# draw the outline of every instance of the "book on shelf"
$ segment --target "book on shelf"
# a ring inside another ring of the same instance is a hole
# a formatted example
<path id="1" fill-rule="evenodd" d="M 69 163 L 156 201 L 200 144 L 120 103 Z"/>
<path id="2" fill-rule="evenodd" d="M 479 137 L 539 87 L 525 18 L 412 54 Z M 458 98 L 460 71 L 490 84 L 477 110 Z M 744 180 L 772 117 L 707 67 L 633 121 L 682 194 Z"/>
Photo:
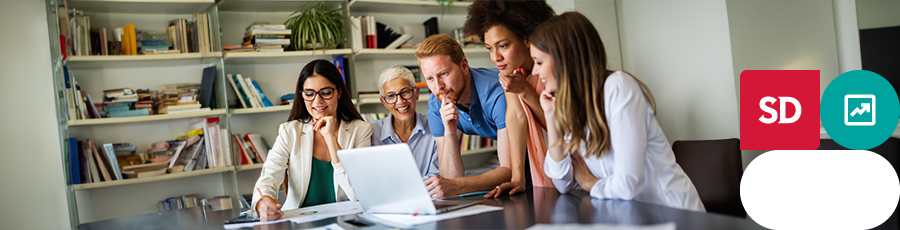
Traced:
<path id="1" fill-rule="evenodd" d="M 468 151 L 481 149 L 486 148 L 496 147 L 496 141 L 491 139 L 486 138 L 476 135 L 469 135 L 458 132 L 458 136 L 460 143 L 460 151 Z"/>
<path id="2" fill-rule="evenodd" d="M 234 162 L 238 162 L 242 165 L 255 164 L 254 160 L 248 152 L 245 146 L 245 143 L 238 135 L 234 134 L 232 136 L 232 153 L 234 157 L 238 159 Z"/>
<path id="3" fill-rule="evenodd" d="M 204 153 L 205 148 L 205 139 L 197 135 L 198 140 L 193 143 L 186 148 L 182 153 L 184 155 L 179 155 L 175 162 L 179 165 L 184 165 L 184 171 L 192 171 L 200 155 L 200 154 Z"/>
<path id="4" fill-rule="evenodd" d="M 241 106 L 241 108 L 251 108 L 252 104 L 247 99 L 247 97 L 242 89 L 243 85 L 239 84 L 242 81 L 239 80 L 237 75 L 231 74 L 227 74 L 226 77 L 232 87 L 234 93 Z"/>
<path id="5" fill-rule="evenodd" d="M 254 80 L 247 78 L 247 82 L 248 80 L 252 85 L 261 102 L 262 106 L 268 107 L 273 106 L 273 105 L 262 90 L 258 83 Z"/>
<path id="6" fill-rule="evenodd" d="M 110 175 L 111 170 L 111 166 L 110 162 L 103 152 L 99 151 L 95 143 L 89 138 L 87 141 L 92 153 L 93 154 L 99 169 L 102 181 L 111 181 L 115 179 L 115 177 Z"/>
<path id="7" fill-rule="evenodd" d="M 259 99 L 256 96 L 253 92 L 254 91 L 251 86 L 247 83 L 246 79 L 241 76 L 241 74 L 237 74 L 235 79 L 240 81 L 236 82 L 241 85 L 241 89 L 248 98 L 248 99 L 252 105 L 253 108 L 259 108 L 263 107 L 260 103 Z"/>
<path id="8" fill-rule="evenodd" d="M 68 111 L 67 116 L 68 114 L 68 120 L 73 120 L 77 119 L 76 115 L 75 102 L 74 92 L 72 86 L 72 81 L 67 66 L 63 66 L 64 76 L 64 80 L 66 91 L 65 91 L 67 102 Z"/>
<path id="9" fill-rule="evenodd" d="M 158 168 L 160 169 L 156 169 L 137 171 L 122 171 L 124 179 L 143 178 L 155 176 L 168 174 L 167 173 L 167 168 Z"/>
<path id="10" fill-rule="evenodd" d="M 116 180 L 121 180 L 123 179 L 121 173 L 119 165 L 117 160 L 113 160 L 116 159 L 116 155 L 113 147 L 111 143 L 107 143 L 102 145 L 106 156 L 110 163 L 112 170 L 113 176 L 114 176 Z"/>
<path id="11" fill-rule="evenodd" d="M 401 45 L 405 43 L 413 37 L 410 35 L 404 34 L 397 38 L 392 42 L 385 47 L 385 49 L 396 49 L 400 47 Z"/>
<path id="12" fill-rule="evenodd" d="M 228 166 L 233 165 L 234 161 L 233 159 L 226 156 L 225 152 L 231 150 L 231 145 L 229 142 L 230 132 L 226 129 L 220 129 L 219 138 L 220 147 L 221 155 L 220 159 L 222 159 L 222 165 Z"/>
<path id="13" fill-rule="evenodd" d="M 361 16 L 354 16 L 350 17 L 351 27 L 351 37 L 350 41 L 352 46 L 353 51 L 356 52 L 360 49 L 364 48 L 364 42 L 362 28 Z"/>
<path id="14" fill-rule="evenodd" d="M 170 162 L 153 162 L 151 163 L 141 164 L 135 165 L 131 165 L 123 166 L 121 170 L 124 172 L 133 172 L 131 173 L 150 170 L 154 170 L 163 169 L 163 173 L 168 167 L 168 163 Z"/>
<path id="15" fill-rule="evenodd" d="M 265 163 L 265 160 L 268 153 L 266 148 L 264 147 L 261 139 L 259 135 L 257 134 L 252 133 L 248 133 L 244 135 L 244 140 L 248 142 L 257 155 L 257 159 L 262 163 Z"/>
<path id="16" fill-rule="evenodd" d="M 101 176 L 101 172 L 99 171 L 98 164 L 97 160 L 95 160 L 95 156 L 89 140 L 87 141 L 79 141 L 80 148 L 79 146 L 80 151 L 83 150 L 83 157 L 85 158 L 91 183 L 98 182 L 102 182 Z"/>

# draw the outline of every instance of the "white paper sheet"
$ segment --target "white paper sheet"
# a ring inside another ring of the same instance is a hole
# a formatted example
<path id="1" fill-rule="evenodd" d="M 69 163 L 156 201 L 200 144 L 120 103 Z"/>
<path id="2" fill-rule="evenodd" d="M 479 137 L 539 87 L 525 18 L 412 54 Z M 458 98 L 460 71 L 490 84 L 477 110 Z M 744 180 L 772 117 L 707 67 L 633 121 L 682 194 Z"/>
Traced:
<path id="1" fill-rule="evenodd" d="M 374 218 L 366 218 L 379 223 L 395 227 L 409 227 L 417 225 L 449 219 L 478 214 L 493 211 L 503 210 L 502 207 L 483 205 L 474 205 L 476 206 L 469 207 L 454 211 L 435 215 L 420 215 L 398 214 L 363 214 L 366 216 L 376 217 Z"/>
<path id="2" fill-rule="evenodd" d="M 316 227 L 312 228 L 305 229 L 308 230 L 347 230 L 335 223 L 333 223 L 325 226 Z"/>
<path id="3" fill-rule="evenodd" d="M 256 225 L 268 224 L 289 221 L 296 223 L 301 223 L 336 217 L 340 216 L 360 213 L 363 211 L 361 206 L 358 202 L 344 201 L 345 202 L 340 202 L 314 206 L 297 209 L 285 210 L 281 219 L 273 221 L 263 222 L 257 222 L 223 225 L 227 229 L 233 229 L 245 227 L 252 227 Z"/>
<path id="4" fill-rule="evenodd" d="M 622 225 L 600 224 L 537 224 L 533 226 L 526 229 L 527 230 L 675 230 L 677 225 L 673 222 L 668 223 L 659 224 L 653 225 Z"/>
<path id="5" fill-rule="evenodd" d="M 363 210 L 359 202 L 346 201 L 335 203 L 320 205 L 285 211 L 284 212 L 283 219 L 288 219 L 295 223 L 303 223 L 346 215 L 361 213 Z M 315 211 L 318 213 L 312 214 L 303 214 Z"/>

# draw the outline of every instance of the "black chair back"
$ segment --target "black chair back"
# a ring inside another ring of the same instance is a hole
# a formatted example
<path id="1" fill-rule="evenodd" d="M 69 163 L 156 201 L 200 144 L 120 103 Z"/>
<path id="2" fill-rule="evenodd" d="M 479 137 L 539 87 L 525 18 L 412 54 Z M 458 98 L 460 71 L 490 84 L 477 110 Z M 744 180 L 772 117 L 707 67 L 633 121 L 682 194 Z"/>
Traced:
<path id="1" fill-rule="evenodd" d="M 691 141 L 676 141 L 672 146 L 676 161 L 682 168 L 693 183 L 707 212 L 724 214 L 743 218 L 747 215 L 740 198 L 740 183 L 743 172 L 739 138 L 731 139 Z"/>

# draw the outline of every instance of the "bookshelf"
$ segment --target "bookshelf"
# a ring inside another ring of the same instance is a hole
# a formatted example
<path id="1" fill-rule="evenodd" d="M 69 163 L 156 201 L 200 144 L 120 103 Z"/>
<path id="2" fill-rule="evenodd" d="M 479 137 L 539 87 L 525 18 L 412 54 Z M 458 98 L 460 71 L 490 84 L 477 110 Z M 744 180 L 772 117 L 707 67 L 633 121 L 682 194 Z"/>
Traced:
<path id="1" fill-rule="evenodd" d="M 408 13 L 423 14 L 440 15 L 442 12 L 442 6 L 433 0 L 423 1 L 395 0 L 351 0 L 349 6 L 351 11 L 356 12 L 398 13 Z M 451 6 L 446 7 L 444 14 L 466 15 L 466 9 L 472 2 L 464 2 L 454 1 Z"/>
<path id="2" fill-rule="evenodd" d="M 361 49 L 355 53 L 358 59 L 364 59 L 387 58 L 415 58 L 415 49 L 394 49 L 390 50 L 384 49 Z M 486 48 L 467 48 L 463 50 L 467 57 L 476 57 L 490 55 Z"/>
<path id="3" fill-rule="evenodd" d="M 351 49 L 336 49 L 332 50 L 300 51 L 270 52 L 241 52 L 229 53 L 225 55 L 225 64 L 262 64 L 285 63 L 296 63 L 306 58 L 329 58 L 333 55 L 350 55 L 354 53 Z"/>
<path id="4" fill-rule="evenodd" d="M 69 8 L 74 8 L 88 12 L 101 12 L 124 13 L 159 14 L 189 14 L 204 11 L 215 4 L 215 0 L 68 0 Z"/>
<path id="5" fill-rule="evenodd" d="M 226 109 L 215 109 L 208 111 L 200 111 L 171 114 L 165 114 L 141 116 L 130 117 L 112 118 L 90 119 L 72 120 L 68 121 L 68 126 L 75 126 L 98 125 L 108 124 L 129 123 L 142 122 L 155 121 L 168 120 L 190 118 L 216 116 L 226 114 Z"/>
<path id="6" fill-rule="evenodd" d="M 303 0 L 67 0 L 69 9 L 76 8 L 91 17 L 91 27 L 114 28 L 133 23 L 138 30 L 151 31 L 165 30 L 165 21 L 181 18 L 190 18 L 191 14 L 200 12 L 210 14 L 210 31 L 221 31 L 210 36 L 213 52 L 154 55 L 112 56 L 68 56 L 64 62 L 58 54 L 59 44 L 53 44 L 54 75 L 57 95 L 66 95 L 61 67 L 66 66 L 87 93 L 99 101 L 103 90 L 126 87 L 160 89 L 169 84 L 200 82 L 198 70 L 211 65 L 216 65 L 215 97 L 218 106 L 207 111 L 119 118 L 67 120 L 66 96 L 56 97 L 60 117 L 61 151 L 68 185 L 69 211 L 73 228 L 82 223 L 156 212 L 156 202 L 166 197 L 197 194 L 204 198 L 223 195 L 234 196 L 251 193 L 263 164 L 239 165 L 221 167 L 142 178 L 71 185 L 68 164 L 67 138 L 91 139 L 99 143 L 133 143 L 141 151 L 154 142 L 170 140 L 188 130 L 191 122 L 208 117 L 219 117 L 221 127 L 233 134 L 257 133 L 273 145 L 277 135 L 277 127 L 286 120 L 292 107 L 279 105 L 281 96 L 294 93 L 299 72 L 305 64 L 314 59 L 332 60 L 334 55 L 344 56 L 347 64 L 346 81 L 353 97 L 360 91 L 377 91 L 375 82 L 383 69 L 393 64 L 417 66 L 413 49 L 342 49 L 269 53 L 222 53 L 222 44 L 240 44 L 245 28 L 255 22 L 283 23 L 295 10 L 319 1 Z M 441 6 L 433 1 L 379 0 L 325 0 L 326 7 L 341 7 L 346 15 L 375 15 L 378 21 L 396 29 L 406 24 L 419 24 L 431 17 L 440 17 L 440 33 L 452 34 L 452 30 L 465 20 L 465 9 L 471 2 L 457 2 L 441 17 Z M 225 74 L 238 74 L 257 81 L 275 106 L 259 108 L 237 108 L 226 103 L 237 98 Z M 493 67 L 485 48 L 469 48 L 464 50 L 472 67 Z M 377 98 L 350 98 L 362 113 L 387 113 Z M 57 8 L 62 1 L 47 0 L 50 37 L 58 40 Z M 495 147 L 463 152 L 464 157 L 483 157 L 497 151 Z M 417 103 L 419 112 L 426 112 L 427 103 Z M 418 102 L 427 102 L 428 94 L 422 94 Z M 240 207 L 234 198 L 233 207 Z"/>
<path id="7" fill-rule="evenodd" d="M 347 0 L 221 0 L 218 6 L 219 11 L 238 12 L 271 12 L 294 11 L 292 10 L 285 10 L 288 9 L 295 9 L 313 4 L 321 1 L 325 2 L 325 7 L 329 8 L 334 7 L 338 7 Z"/>
<path id="8" fill-rule="evenodd" d="M 215 57 L 222 56 L 222 52 L 212 52 L 208 53 L 187 53 L 171 54 L 149 55 L 132 55 L 102 56 L 72 56 L 67 59 L 68 63 L 83 62 L 105 62 L 128 61 L 139 61 L 162 60 L 187 59 L 197 59 L 207 57 Z"/>
<path id="9" fill-rule="evenodd" d="M 257 164 L 252 164 L 236 166 L 236 170 L 239 171 L 243 171 L 256 169 L 260 169 L 262 168 L 264 164 L 260 163 L 255 163 Z"/>
<path id="10" fill-rule="evenodd" d="M 173 173 L 157 176 L 142 178 L 138 178 L 94 183 L 73 185 L 73 190 L 85 190 L 98 188 L 102 188 L 125 185 L 147 183 L 152 182 L 169 180 L 199 176 L 234 171 L 233 167 L 227 166 L 229 167 L 219 167 L 194 171 Z"/>

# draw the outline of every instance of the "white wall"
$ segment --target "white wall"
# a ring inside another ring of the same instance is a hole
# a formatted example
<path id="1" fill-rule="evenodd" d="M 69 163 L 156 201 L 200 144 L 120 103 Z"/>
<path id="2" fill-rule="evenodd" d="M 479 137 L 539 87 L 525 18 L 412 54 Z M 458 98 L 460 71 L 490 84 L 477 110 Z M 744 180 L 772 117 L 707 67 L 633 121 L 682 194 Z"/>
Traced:
<path id="1" fill-rule="evenodd" d="M 859 29 L 867 29 L 900 26 L 900 5 L 900 1 L 896 0 L 856 0 L 856 6 L 859 23 Z M 845 0 L 837 0 L 840 1 L 847 1 Z"/>
<path id="2" fill-rule="evenodd" d="M 734 65 L 734 79 L 738 86 L 740 73 L 745 70 L 820 70 L 820 93 L 824 91 L 829 83 L 840 74 L 838 67 L 838 45 L 835 23 L 834 8 L 831 1 L 811 0 L 776 1 L 754 1 L 728 0 L 727 4 Z M 744 151 L 744 162 L 745 167 L 751 160 L 765 151 Z M 856 46 L 856 60 L 858 63 L 858 36 Z M 842 20 L 854 20 L 846 17 Z"/>
<path id="3" fill-rule="evenodd" d="M 725 2 L 712 0 L 689 0 L 679 1 L 649 0 L 647 1 L 617 1 L 622 55 L 624 69 L 645 82 L 655 96 L 658 108 L 657 117 L 669 141 L 686 140 L 700 140 L 734 138 L 739 136 L 738 105 L 735 97 L 731 47 L 727 12 Z"/>
<path id="4" fill-rule="evenodd" d="M 5 229 L 70 229 L 62 159 L 58 133 L 50 55 L 48 27 L 44 0 L 2 0 L 0 4 L 0 31 L 10 32 L 5 36 L 0 36 L 0 44 L 4 44 L 4 54 L 0 59 L 0 103 L 0 107 L 4 108 L 4 112 L 0 113 L 0 141 L 2 160 L 0 160 L 0 190 L 0 203 L 5 209 L 0 217 L 0 224 Z"/>
<path id="5" fill-rule="evenodd" d="M 618 23 L 615 0 L 575 0 L 574 5 L 577 10 L 588 18 L 598 31 L 603 42 L 607 55 L 607 68 L 611 70 L 618 70 L 622 69 L 622 59 Z M 557 13 L 562 14 L 564 12 L 557 9 Z"/>

